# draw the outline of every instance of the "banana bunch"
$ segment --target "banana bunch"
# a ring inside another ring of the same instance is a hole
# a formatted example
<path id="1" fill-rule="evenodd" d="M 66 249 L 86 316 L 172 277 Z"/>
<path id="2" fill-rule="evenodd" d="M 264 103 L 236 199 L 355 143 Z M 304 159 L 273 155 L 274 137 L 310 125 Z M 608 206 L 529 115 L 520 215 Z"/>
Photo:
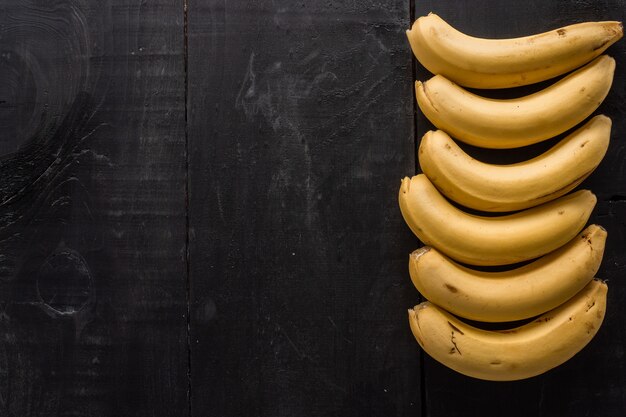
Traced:
<path id="1" fill-rule="evenodd" d="M 426 245 L 409 255 L 409 277 L 426 300 L 408 311 L 410 327 L 419 345 L 433 358 L 464 375 L 495 381 L 516 380 L 539 375 L 565 362 L 586 346 L 601 326 L 606 308 L 607 284 L 596 278 L 603 256 L 607 232 L 599 224 L 585 227 L 597 200 L 590 190 L 573 191 L 595 170 L 606 154 L 611 134 L 611 119 L 599 114 L 584 122 L 601 104 L 611 88 L 616 60 L 602 53 L 623 35 L 622 23 L 613 21 L 580 23 L 536 35 L 512 39 L 479 39 L 460 33 L 434 13 L 417 19 L 407 34 L 414 56 L 435 75 L 427 81 L 414 84 L 419 108 L 438 130 L 424 134 L 417 154 L 423 173 L 400 181 L 399 204 L 404 219 L 416 236 Z M 531 159 L 510 165 L 489 164 L 473 159 L 451 137 L 468 144 L 489 149 L 514 149 L 543 141 L 576 128 L 547 151 Z M 531 84 L 570 73 L 539 92 L 513 99 L 487 99 L 464 88 L 499 89 Z M 468 324 L 463 319 L 486 322 L 526 321 L 524 325 L 504 330 L 485 330 Z M 502 266 L 498 271 L 472 266 Z M 467 213 L 467 208 L 484 214 Z"/>

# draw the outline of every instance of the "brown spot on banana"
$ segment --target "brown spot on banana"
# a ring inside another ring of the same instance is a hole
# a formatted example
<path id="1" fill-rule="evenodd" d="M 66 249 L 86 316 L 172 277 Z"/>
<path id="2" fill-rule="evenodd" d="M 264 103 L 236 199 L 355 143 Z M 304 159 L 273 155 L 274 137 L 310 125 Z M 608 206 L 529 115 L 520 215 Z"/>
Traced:
<path id="1" fill-rule="evenodd" d="M 566 29 L 565 29 L 562 28 L 557 30 L 557 35 L 558 33 L 559 37 L 564 37 L 568 34 L 567 33 Z"/>
<path id="2" fill-rule="evenodd" d="M 449 353 L 452 354 L 456 351 L 459 355 L 463 355 L 462 354 L 457 345 L 455 341 L 454 331 L 452 332 L 451 333 L 451 342 L 453 345 L 453 349 L 452 347 Z"/>
<path id="3" fill-rule="evenodd" d="M 410 192 L 410 188 L 411 180 L 407 177 L 405 177 L 405 178 L 401 180 L 401 192 L 404 194 L 406 194 Z"/>
<path id="4" fill-rule="evenodd" d="M 457 293 L 458 291 L 459 290 L 455 287 L 447 283 L 444 283 L 444 287 L 449 290 L 449 291 L 453 293 Z"/>
<path id="5" fill-rule="evenodd" d="M 581 237 L 583 240 L 587 240 L 585 241 L 590 245 L 592 245 L 592 242 L 591 238 L 590 238 L 588 233 L 586 233 L 581 236 Z"/>
<path id="6" fill-rule="evenodd" d="M 453 330 L 454 331 L 458 332 L 459 334 L 464 335 L 463 331 L 462 331 L 455 326 L 450 322 L 448 320 L 448 323 Z"/>

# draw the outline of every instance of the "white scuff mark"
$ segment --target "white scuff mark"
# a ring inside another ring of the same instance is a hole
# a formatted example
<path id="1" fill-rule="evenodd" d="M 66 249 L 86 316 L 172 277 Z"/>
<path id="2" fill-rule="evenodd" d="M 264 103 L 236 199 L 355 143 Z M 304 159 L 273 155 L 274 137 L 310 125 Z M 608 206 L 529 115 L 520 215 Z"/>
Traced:
<path id="1" fill-rule="evenodd" d="M 223 206 L 221 196 L 221 191 L 219 185 L 220 184 L 215 184 L 215 196 L 219 214 L 223 224 L 227 224 L 225 219 Z"/>
<path id="2" fill-rule="evenodd" d="M 263 122 L 272 129 L 274 142 L 272 146 L 275 154 L 283 157 L 277 165 L 268 190 L 269 194 L 275 196 L 285 192 L 285 186 L 291 187 L 295 185 L 299 189 L 305 203 L 304 212 L 304 222 L 306 227 L 312 229 L 319 217 L 316 207 L 318 201 L 317 182 L 313 162 L 315 158 L 313 144 L 319 145 L 320 141 L 313 142 L 309 132 L 323 127 L 323 120 L 318 126 L 310 126 L 311 118 L 308 110 L 312 100 L 321 95 L 339 79 L 338 75 L 327 69 L 327 62 L 319 50 L 313 50 L 302 58 L 293 61 L 269 60 L 265 64 L 255 52 L 251 52 L 248 61 L 235 102 L 235 108 L 241 111 L 247 120 Z M 293 166 L 298 166 L 298 183 L 294 184 Z M 284 206 L 285 200 L 281 198 L 280 205 Z M 293 158 L 297 158 L 298 162 L 294 165 Z"/>
<path id="3" fill-rule="evenodd" d="M 236 98 L 235 105 L 236 108 L 242 108 L 247 117 L 253 116 L 253 114 L 250 114 L 246 105 L 245 106 L 244 98 L 250 98 L 254 96 L 256 88 L 256 75 L 253 70 L 255 54 L 253 51 L 250 55 L 247 69 L 240 89 Z"/>
<path id="4" fill-rule="evenodd" d="M 283 327 L 278 324 L 276 325 L 278 329 L 287 340 L 289 344 L 296 353 L 300 359 L 310 358 L 299 349 Z"/>

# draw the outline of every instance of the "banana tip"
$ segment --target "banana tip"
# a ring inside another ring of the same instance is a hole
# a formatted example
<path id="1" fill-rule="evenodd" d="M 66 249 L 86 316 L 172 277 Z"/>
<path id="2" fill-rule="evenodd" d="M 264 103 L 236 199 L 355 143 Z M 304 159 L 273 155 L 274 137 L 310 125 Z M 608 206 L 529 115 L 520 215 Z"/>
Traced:
<path id="1" fill-rule="evenodd" d="M 414 251 L 410 254 L 410 259 L 415 262 L 419 260 L 419 258 L 427 253 L 431 250 L 431 246 L 424 246 Z"/>
<path id="2" fill-rule="evenodd" d="M 581 189 L 569 195 L 573 197 L 575 196 L 579 198 L 584 198 L 588 199 L 589 202 L 595 204 L 597 201 L 597 197 L 591 190 L 587 189 Z"/>
<path id="3" fill-rule="evenodd" d="M 611 118 L 603 114 L 599 114 L 592 119 L 594 123 L 603 123 L 607 125 L 607 126 L 611 126 L 612 125 L 612 121 Z"/>
<path id="4" fill-rule="evenodd" d="M 401 186 L 400 190 L 402 194 L 407 194 L 410 190 L 410 183 L 411 181 L 409 177 L 404 177 L 401 181 Z"/>
<path id="5" fill-rule="evenodd" d="M 614 72 L 616 66 L 616 62 L 615 60 L 612 56 L 608 55 L 602 55 L 598 58 L 601 60 L 600 63 L 610 68 L 609 72 Z"/>
<path id="6" fill-rule="evenodd" d="M 418 311 L 424 308 L 427 302 L 423 302 L 421 303 L 416 305 L 412 308 L 409 308 L 408 311 L 409 317 L 414 318 L 416 318 L 418 314 Z"/>
<path id="7" fill-rule="evenodd" d="M 412 310 L 417 316 L 418 311 L 423 309 L 427 308 L 430 303 L 429 301 L 425 301 L 415 306 L 414 307 Z"/>
<path id="8" fill-rule="evenodd" d="M 600 288 L 604 291 L 606 292 L 608 289 L 608 283 L 607 285 L 608 279 L 603 279 L 596 277 L 594 277 L 594 281 L 599 284 Z"/>

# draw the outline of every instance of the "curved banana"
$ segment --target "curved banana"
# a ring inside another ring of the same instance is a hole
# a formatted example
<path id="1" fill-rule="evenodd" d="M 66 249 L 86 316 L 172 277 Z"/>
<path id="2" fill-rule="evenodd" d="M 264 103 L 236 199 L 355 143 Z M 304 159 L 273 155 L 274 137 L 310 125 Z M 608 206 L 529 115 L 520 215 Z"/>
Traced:
<path id="1" fill-rule="evenodd" d="M 604 54 L 585 66 L 550 86 L 534 94 L 514 99 L 491 99 L 479 96 L 461 88 L 441 75 L 437 75 L 425 82 L 416 81 L 416 93 L 418 105 L 427 118 L 438 128 L 458 139 L 469 144 L 486 148 L 515 148 L 537 143 L 560 134 L 575 126 L 594 112 L 607 95 L 612 83 L 616 60 Z"/>
<path id="2" fill-rule="evenodd" d="M 422 139 L 418 154 L 421 169 L 437 189 L 447 197 L 466 207 L 484 211 L 495 212 L 514 211 L 536 206 L 564 195 L 580 184 L 601 162 L 609 145 L 611 129 L 611 119 L 602 115 L 598 115 L 546 152 L 530 160 L 510 165 L 495 165 L 480 162 L 469 156 L 443 131 L 428 131 Z"/>
<path id="3" fill-rule="evenodd" d="M 468 214 L 454 207 L 438 192 L 425 175 L 421 174 L 410 178 L 403 178 L 399 194 L 399 203 L 402 214 L 409 227 L 424 244 L 434 247 L 455 260 L 473 265 L 499 265 L 510 264 L 536 258 L 558 248 L 572 239 L 584 227 L 596 202 L 596 196 L 588 190 L 581 190 L 545 204 L 518 213 L 495 217 L 484 217 Z"/>
<path id="4" fill-rule="evenodd" d="M 496 381 L 507 381 L 523 379 L 541 374 L 565 362 L 585 347 L 597 332 L 603 321 L 606 305 L 607 285 L 599 280 L 593 280 L 584 289 L 559 307 L 544 314 L 532 322 L 517 328 L 501 331 L 489 331 L 476 328 L 461 321 L 449 313 L 429 302 L 425 302 L 408 311 L 411 330 L 420 346 L 433 358 L 450 368 L 465 375 L 481 379 Z"/>
<path id="5" fill-rule="evenodd" d="M 432 247 L 422 247 L 409 255 L 409 270 L 413 284 L 426 299 L 454 314 L 468 319 L 486 322 L 502 322 L 526 319 L 541 314 L 558 306 L 572 297 L 594 278 L 602 260 L 607 233 L 601 226 L 591 225 L 568 243 L 560 248 L 531 263 L 515 269 L 501 272 L 487 272 L 470 269 L 456 263 Z"/>
<path id="6" fill-rule="evenodd" d="M 437 15 L 432 13 L 416 20 L 407 32 L 407 36 L 414 54 L 421 64 L 434 74 L 440 74 L 460 85 L 483 89 L 506 88 L 530 84 L 552 78 L 570 71 L 588 62 L 598 56 L 624 35 L 621 22 L 614 21 L 590 22 L 575 24 L 547 32 L 525 37 L 509 39 L 486 39 L 471 37 L 456 30 Z"/>

